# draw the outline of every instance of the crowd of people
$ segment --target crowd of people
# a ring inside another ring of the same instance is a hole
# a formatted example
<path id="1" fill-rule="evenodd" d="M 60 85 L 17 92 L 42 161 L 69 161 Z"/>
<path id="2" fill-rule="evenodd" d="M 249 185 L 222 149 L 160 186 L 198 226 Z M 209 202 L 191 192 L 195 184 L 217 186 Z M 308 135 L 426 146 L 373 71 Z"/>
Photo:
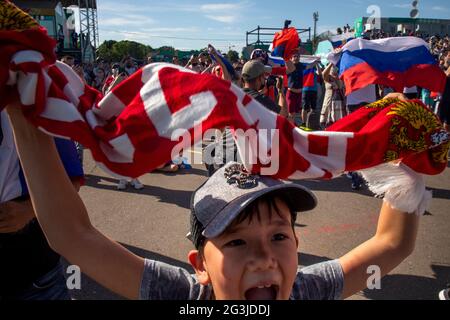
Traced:
<path id="1" fill-rule="evenodd" d="M 234 83 L 269 109 L 287 117 L 298 126 L 306 130 L 322 130 L 364 105 L 375 101 L 394 91 L 390 88 L 373 85 L 346 96 L 344 83 L 339 78 L 337 68 L 331 64 L 325 66 L 319 61 L 312 63 L 301 63 L 299 51 L 283 66 L 275 65 L 269 58 L 270 53 L 260 49 L 253 50 L 249 61 L 242 59 L 233 62 L 230 70 L 219 57 L 220 53 L 210 46 L 208 50 L 192 56 L 187 62 L 174 57 L 171 63 L 183 66 L 199 73 L 208 73 Z M 72 65 L 77 72 L 86 82 L 106 95 L 113 88 L 141 67 L 128 55 L 119 62 L 112 63 L 101 60 L 94 64 L 86 64 L 83 69 L 73 63 L 73 59 L 63 58 L 64 62 Z M 448 113 L 447 100 L 443 100 L 443 94 L 416 87 L 404 88 L 404 94 L 411 99 L 420 99 L 441 118 L 448 127 Z M 431 51 L 444 72 L 450 77 L 450 44 L 448 36 L 443 37 L 414 34 L 422 37 L 429 42 Z M 362 37 L 371 40 L 393 36 L 381 30 L 367 30 Z M 358 174 L 350 173 L 352 180 L 351 186 L 354 191 L 360 189 L 363 183 Z M 229 142 L 224 145 L 235 152 L 230 132 L 226 129 L 222 137 Z M 169 163 L 160 170 L 175 172 L 180 168 L 177 164 Z M 355 31 L 347 25 L 336 30 L 337 34 Z M 144 186 L 137 180 L 132 180 L 131 185 L 138 189 Z M 219 166 L 208 164 L 210 176 Z M 127 182 L 121 180 L 118 185 L 118 189 L 125 189 Z M 146 63 L 153 63 L 153 58 L 149 56 Z M 398 33 L 394 36 L 402 36 L 410 34 Z"/>
<path id="2" fill-rule="evenodd" d="M 349 297 L 367 286 L 367 267 L 377 264 L 385 276 L 412 253 L 418 229 L 420 205 L 409 214 L 392 203 L 384 202 L 381 209 L 376 235 L 340 258 L 298 270 L 298 240 L 294 229 L 297 213 L 313 209 L 317 201 L 312 192 L 300 185 L 260 176 L 246 181 L 243 188 L 240 180 L 250 176 L 239 160 L 229 128 L 223 128 L 216 138 L 227 149 L 231 149 L 235 157 L 230 163 L 208 165 L 209 180 L 193 194 L 189 238 L 195 247 L 187 257 L 197 275 L 191 275 L 187 270 L 139 257 L 104 235 L 91 224 L 87 210 L 77 192 L 82 182 L 82 146 L 44 135 L 26 121 L 16 102 L 8 105 L 9 123 L 5 112 L 1 112 L 2 150 L 14 166 L 23 171 L 33 203 L 26 192 L 21 199 L 0 204 L 0 212 L 9 212 L 0 218 L 0 240 L 2 280 L 5 284 L 0 290 L 0 299 L 69 299 L 69 294 L 62 274 L 59 254 L 80 267 L 82 271 L 109 289 L 130 299 L 246 299 L 253 300 L 276 299 L 337 299 Z M 344 83 L 339 78 L 337 68 L 331 64 L 322 65 L 319 59 L 305 64 L 297 51 L 281 65 L 271 63 L 268 52 L 258 49 L 253 52 L 249 61 L 242 60 L 230 62 L 210 45 L 208 50 L 192 57 L 184 64 L 174 57 L 172 62 L 198 73 L 209 74 L 234 83 L 265 107 L 305 130 L 322 130 L 367 104 L 386 97 L 401 99 L 422 98 L 428 107 L 437 112 L 448 129 L 448 112 L 450 108 L 450 80 L 444 93 L 428 93 L 420 88 L 405 88 L 404 93 L 393 93 L 390 88 L 372 85 L 346 96 Z M 117 62 L 100 60 L 93 64 L 82 65 L 69 55 L 60 60 L 70 66 L 86 83 L 106 95 L 118 85 L 136 72 L 141 66 L 128 56 Z M 450 78 L 450 51 L 448 38 L 429 37 L 431 48 L 444 71 Z M 401 165 L 398 170 L 407 177 L 407 182 L 400 179 L 395 189 L 402 183 L 415 187 L 404 191 L 409 196 L 420 191 L 419 202 L 427 196 L 422 178 Z M 357 173 L 349 173 L 354 191 L 361 188 L 364 179 Z M 129 182 L 136 190 L 144 187 L 138 180 L 119 180 L 118 189 L 125 189 Z M 180 165 L 171 161 L 159 169 L 172 172 L 179 169 Z M 376 33 L 369 36 L 375 39 L 388 34 Z M 29 260 L 33 261 L 33 273 L 28 272 Z M 154 63 L 150 56 L 146 63 Z M 40 192 L 44 183 L 46 192 Z M 14 146 L 13 131 L 17 150 Z"/>
<path id="3" fill-rule="evenodd" d="M 243 58 L 225 65 L 222 54 L 210 45 L 207 51 L 192 55 L 189 60 L 172 57 L 172 63 L 203 74 L 207 73 L 234 83 L 269 109 L 289 118 L 295 124 L 305 130 L 323 130 L 362 106 L 375 101 L 394 91 L 390 88 L 374 85 L 345 96 L 345 84 L 339 78 L 337 68 L 331 64 L 325 66 L 318 60 L 312 63 L 302 63 L 300 52 L 295 53 L 283 66 L 274 64 L 269 57 L 270 53 L 256 48 L 252 53 L 249 61 Z M 100 59 L 95 64 L 84 64 L 83 67 L 75 63 L 74 57 L 66 56 L 61 60 L 72 66 L 84 81 L 105 95 L 143 66 L 127 55 L 119 62 L 111 62 Z M 433 92 L 421 88 L 405 88 L 404 93 L 409 99 L 420 99 L 439 116 L 447 126 L 448 120 L 448 106 L 442 105 L 443 93 Z M 449 37 L 426 36 L 432 52 L 443 71 L 450 77 L 450 48 Z M 130 181 L 120 180 L 117 189 L 124 190 L 129 183 L 137 190 L 144 188 L 138 179 Z M 225 129 L 221 137 L 215 137 L 229 141 L 224 145 L 236 154 L 230 131 Z M 364 182 L 357 174 L 350 173 L 352 190 L 359 190 Z M 387 37 L 388 33 L 379 30 L 366 32 L 364 36 L 368 39 L 377 39 Z M 158 169 L 169 172 L 176 172 L 181 168 L 179 164 L 171 162 Z M 353 31 L 348 25 L 337 29 L 338 34 Z M 206 164 L 210 175 L 221 165 Z M 154 63 L 153 56 L 148 56 L 146 64 Z M 222 154 L 229 154 L 229 150 Z M 237 154 L 234 159 L 238 160 Z"/>

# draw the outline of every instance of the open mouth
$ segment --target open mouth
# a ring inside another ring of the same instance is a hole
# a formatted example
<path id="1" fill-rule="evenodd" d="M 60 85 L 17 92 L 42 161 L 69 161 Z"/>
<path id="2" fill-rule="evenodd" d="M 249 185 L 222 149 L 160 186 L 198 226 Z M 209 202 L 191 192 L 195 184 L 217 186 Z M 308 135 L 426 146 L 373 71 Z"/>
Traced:
<path id="1" fill-rule="evenodd" d="M 253 288 L 250 289 L 245 292 L 245 296 L 246 300 L 276 300 L 278 294 L 279 288 L 278 286 L 274 285 L 270 285 L 266 286 L 261 286 Z"/>

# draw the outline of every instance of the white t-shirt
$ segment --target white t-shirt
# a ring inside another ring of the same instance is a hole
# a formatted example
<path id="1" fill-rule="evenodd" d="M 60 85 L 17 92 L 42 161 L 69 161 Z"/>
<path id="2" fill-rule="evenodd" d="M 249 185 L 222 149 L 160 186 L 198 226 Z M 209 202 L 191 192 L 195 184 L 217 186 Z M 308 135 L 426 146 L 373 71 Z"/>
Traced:
<path id="1" fill-rule="evenodd" d="M 357 105 L 363 102 L 370 103 L 377 101 L 376 96 L 376 87 L 373 83 L 371 85 L 351 93 L 347 96 L 347 105 Z"/>

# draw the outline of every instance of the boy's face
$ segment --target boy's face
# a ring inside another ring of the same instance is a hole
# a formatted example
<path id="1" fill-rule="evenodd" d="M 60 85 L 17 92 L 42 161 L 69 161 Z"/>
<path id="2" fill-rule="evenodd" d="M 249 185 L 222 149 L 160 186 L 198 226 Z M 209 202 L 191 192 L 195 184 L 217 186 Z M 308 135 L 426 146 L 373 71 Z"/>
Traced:
<path id="1" fill-rule="evenodd" d="M 286 204 L 277 198 L 276 202 L 280 215 L 277 214 L 274 207 L 270 216 L 268 207 L 263 201 L 258 204 L 260 216 L 259 220 L 256 214 L 240 223 L 230 227 L 219 237 L 206 241 L 202 256 L 196 251 L 191 252 L 189 258 L 196 269 L 199 281 L 203 284 L 212 284 L 216 300 L 285 300 L 289 298 L 296 275 L 298 266 L 297 249 L 298 242 L 292 227 L 290 211 Z"/>

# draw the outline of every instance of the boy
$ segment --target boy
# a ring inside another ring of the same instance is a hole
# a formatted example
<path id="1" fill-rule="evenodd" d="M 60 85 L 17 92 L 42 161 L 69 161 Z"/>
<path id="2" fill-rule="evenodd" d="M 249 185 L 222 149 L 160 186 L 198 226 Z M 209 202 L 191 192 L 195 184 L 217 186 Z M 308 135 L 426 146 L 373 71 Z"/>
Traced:
<path id="1" fill-rule="evenodd" d="M 189 260 L 196 272 L 196 276 L 191 276 L 184 270 L 136 256 L 117 243 L 107 238 L 92 226 L 84 205 L 68 179 L 58 158 L 52 139 L 39 131 L 27 122 L 19 108 L 9 105 L 8 110 L 13 126 L 18 150 L 23 166 L 35 212 L 51 246 L 73 264 L 78 265 L 84 273 L 111 290 L 127 298 L 202 299 L 335 299 L 348 297 L 366 287 L 368 267 L 374 265 L 380 267 L 382 275 L 387 274 L 405 259 L 413 250 L 417 233 L 419 216 L 405 212 L 424 213 L 427 196 L 422 177 L 403 166 L 386 166 L 391 183 L 386 184 L 387 176 L 376 176 L 377 171 L 367 174 L 368 180 L 376 183 L 381 180 L 387 188 L 377 191 L 385 194 L 385 201 L 381 210 L 377 231 L 374 237 L 339 259 L 297 271 L 297 240 L 292 227 L 296 211 L 309 210 L 315 206 L 315 198 L 310 192 L 301 186 L 272 179 L 248 175 L 237 163 L 230 164 L 220 170 L 194 194 L 192 205 L 193 213 L 190 237 L 198 249 L 189 252 Z M 42 186 L 45 180 L 45 191 Z"/>

